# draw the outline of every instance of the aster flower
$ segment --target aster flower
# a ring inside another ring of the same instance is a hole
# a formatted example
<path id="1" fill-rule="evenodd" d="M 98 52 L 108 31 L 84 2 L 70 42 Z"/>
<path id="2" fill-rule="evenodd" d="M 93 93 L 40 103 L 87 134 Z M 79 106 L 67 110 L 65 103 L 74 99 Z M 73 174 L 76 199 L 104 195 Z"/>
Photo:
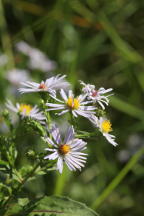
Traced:
<path id="1" fill-rule="evenodd" d="M 54 148 L 46 148 L 45 150 L 52 152 L 43 159 L 46 159 L 53 160 L 57 159 L 57 169 L 58 169 L 60 173 L 62 173 L 63 167 L 63 163 L 67 163 L 66 164 L 71 171 L 81 170 L 82 166 L 83 168 L 86 161 L 86 157 L 84 156 L 88 155 L 80 151 L 82 151 L 86 149 L 86 144 L 88 144 L 81 139 L 78 139 L 74 137 L 74 131 L 73 126 L 70 126 L 68 129 L 64 140 L 61 139 L 61 137 L 59 129 L 56 125 L 53 125 L 53 127 L 50 133 L 52 136 L 53 140 L 47 137 L 48 138 L 44 138 L 46 142 L 48 142 Z"/>
<path id="2" fill-rule="evenodd" d="M 56 110 L 64 110 L 57 115 L 61 115 L 70 111 L 71 113 L 72 111 L 73 116 L 76 117 L 79 115 L 83 116 L 84 117 L 89 118 L 91 114 L 94 114 L 95 112 L 91 111 L 97 109 L 93 106 L 86 106 L 86 104 L 90 103 L 87 101 L 85 101 L 86 95 L 79 95 L 79 96 L 75 98 L 73 93 L 70 89 L 67 96 L 64 90 L 62 89 L 61 88 L 60 94 L 63 100 L 60 100 L 55 97 L 53 97 L 55 100 L 59 102 L 58 104 L 50 103 L 46 103 L 47 106 L 52 108 L 48 108 L 47 111 Z"/>
<path id="3" fill-rule="evenodd" d="M 92 122 L 95 127 L 99 128 L 100 131 L 107 140 L 108 142 L 115 146 L 119 145 L 115 142 L 115 136 L 109 133 L 113 130 L 112 129 L 111 122 L 107 119 L 103 117 L 97 118 L 96 116 L 92 115 L 90 119 L 91 123 Z"/>
<path id="4" fill-rule="evenodd" d="M 20 114 L 22 118 L 27 117 L 29 117 L 33 119 L 37 120 L 42 123 L 44 123 L 45 119 L 45 117 L 41 111 L 37 108 L 37 106 L 32 107 L 31 105 L 26 104 L 22 104 L 16 103 L 16 105 L 14 106 L 11 101 L 8 100 L 6 104 L 7 108 L 16 113 Z"/>
<path id="5" fill-rule="evenodd" d="M 92 101 L 90 102 L 96 103 L 96 102 L 103 108 L 101 109 L 105 109 L 105 106 L 103 105 L 108 105 L 109 103 L 109 99 L 107 98 L 113 94 L 106 95 L 104 94 L 108 94 L 107 93 L 112 91 L 113 90 L 112 88 L 106 89 L 102 87 L 97 90 L 96 90 L 94 85 L 86 84 L 84 82 L 80 81 L 80 85 L 81 83 L 84 87 L 82 88 L 82 92 L 87 95 L 87 99 L 90 100 Z"/>
<path id="6" fill-rule="evenodd" d="M 31 82 L 29 81 L 20 83 L 24 86 L 23 88 L 19 88 L 19 92 L 22 93 L 39 92 L 47 92 L 53 95 L 55 95 L 55 91 L 62 88 L 65 89 L 69 88 L 70 86 L 70 85 L 65 79 L 66 75 L 61 76 L 60 75 L 54 76 L 48 79 L 45 80 L 47 81 L 42 81 L 41 83 Z"/>
<path id="7" fill-rule="evenodd" d="M 38 49 L 32 47 L 27 44 L 26 42 L 22 41 L 16 44 L 16 46 L 17 50 L 24 54 L 25 55 L 29 57 L 29 59 L 28 66 L 32 69 L 36 69 L 40 70 L 44 72 L 48 72 L 54 70 L 56 67 L 56 63 L 48 58 L 45 54 Z"/>

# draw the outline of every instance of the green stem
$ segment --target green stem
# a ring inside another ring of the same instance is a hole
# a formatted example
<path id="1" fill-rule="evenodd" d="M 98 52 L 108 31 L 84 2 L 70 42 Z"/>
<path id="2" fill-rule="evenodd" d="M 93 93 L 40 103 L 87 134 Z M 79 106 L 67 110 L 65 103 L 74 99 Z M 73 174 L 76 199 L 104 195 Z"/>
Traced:
<path id="1" fill-rule="evenodd" d="M 78 128 L 77 122 L 71 111 L 69 113 L 69 120 L 70 124 L 74 126 L 76 131 Z"/>
<path id="2" fill-rule="evenodd" d="M 46 115 L 47 115 L 48 126 L 49 125 L 50 127 L 51 123 L 51 119 L 50 114 L 48 111 Z"/>
<path id="3" fill-rule="evenodd" d="M 112 181 L 107 187 L 96 200 L 92 203 L 91 207 L 94 209 L 97 209 L 104 201 L 110 194 L 119 184 L 127 174 L 133 167 L 138 161 L 144 153 L 144 148 L 142 148 L 134 155 L 133 156 L 126 165 L 120 172 Z"/>
<path id="4" fill-rule="evenodd" d="M 83 134 L 76 134 L 76 136 L 74 137 L 79 138 L 89 138 L 96 137 L 98 135 L 95 133 L 89 133 L 87 132 Z"/>
<path id="5" fill-rule="evenodd" d="M 19 185 L 8 198 L 4 204 L 3 207 L 5 210 L 4 216 L 5 214 L 6 216 L 6 212 L 8 211 L 8 205 L 18 193 L 27 181 L 34 173 L 36 169 L 37 169 L 40 164 L 40 162 L 38 162 L 34 167 L 32 171 L 31 169 L 31 171 L 23 180 L 21 184 L 19 184 Z"/>
<path id="6" fill-rule="evenodd" d="M 40 96 L 42 99 L 41 103 L 42 107 L 43 111 L 44 109 L 45 118 L 46 116 L 46 121 L 49 127 L 51 124 L 51 119 L 50 114 L 47 110 L 46 112 L 47 106 L 45 105 L 48 100 L 51 99 L 51 98 L 46 95 L 45 92 L 40 92 Z"/>
<path id="7" fill-rule="evenodd" d="M 64 166 L 64 169 L 62 174 L 59 174 L 57 171 L 56 176 L 56 181 L 55 188 L 53 194 L 56 195 L 62 195 L 64 191 L 66 183 L 67 182 L 68 182 L 70 177 L 72 173 Z"/>

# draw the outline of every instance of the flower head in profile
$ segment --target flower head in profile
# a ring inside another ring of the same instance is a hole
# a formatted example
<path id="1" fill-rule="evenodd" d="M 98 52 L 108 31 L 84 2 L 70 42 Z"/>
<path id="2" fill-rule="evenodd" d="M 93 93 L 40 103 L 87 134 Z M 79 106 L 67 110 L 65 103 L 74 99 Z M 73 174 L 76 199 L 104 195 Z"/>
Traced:
<path id="1" fill-rule="evenodd" d="M 112 127 L 111 122 L 107 119 L 103 117 L 97 118 L 96 116 L 92 115 L 90 119 L 90 120 L 93 124 L 95 127 L 99 128 L 100 131 L 107 140 L 108 142 L 115 146 L 119 145 L 115 142 L 115 136 L 109 133 L 112 131 Z"/>
<path id="2" fill-rule="evenodd" d="M 72 91 L 70 90 L 69 89 L 68 96 L 67 95 L 63 89 L 61 89 L 60 94 L 62 98 L 62 100 L 60 100 L 55 97 L 52 97 L 58 102 L 57 104 L 51 103 L 46 103 L 47 106 L 51 108 L 48 108 L 48 111 L 55 110 L 63 110 L 57 115 L 61 115 L 70 111 L 73 115 L 74 117 L 78 117 L 76 116 L 80 115 L 84 117 L 89 118 L 91 114 L 94 114 L 95 112 L 93 110 L 97 109 L 93 106 L 87 106 L 85 105 L 89 103 L 89 101 L 85 101 L 86 96 L 84 95 L 79 95 L 78 97 L 74 97 L 74 95 Z"/>
<path id="3" fill-rule="evenodd" d="M 57 169 L 58 169 L 60 173 L 62 173 L 63 167 L 63 163 L 67 163 L 66 164 L 71 171 L 81 170 L 82 166 L 83 168 L 86 162 L 86 154 L 80 151 L 82 151 L 86 149 L 86 144 L 88 144 L 81 139 L 78 139 L 74 137 L 74 131 L 73 126 L 70 126 L 67 130 L 64 140 L 61 139 L 61 134 L 60 136 L 59 128 L 55 125 L 54 124 L 50 133 L 52 135 L 52 139 L 48 138 L 49 137 L 43 139 L 47 142 L 53 147 L 51 148 L 46 148 L 47 151 L 52 152 L 43 159 L 46 159 L 53 160 L 57 159 Z"/>
<path id="4" fill-rule="evenodd" d="M 68 89 L 70 86 L 70 85 L 65 79 L 66 76 L 65 75 L 61 76 L 62 75 L 56 75 L 58 76 L 54 76 L 48 79 L 45 80 L 47 81 L 42 81 L 41 83 L 31 82 L 29 81 L 20 83 L 24 86 L 23 88 L 19 88 L 19 92 L 22 93 L 39 92 L 47 92 L 53 95 L 55 95 L 55 91 L 62 88 L 64 89 Z"/>
<path id="5" fill-rule="evenodd" d="M 14 106 L 11 101 L 8 100 L 6 105 L 8 109 L 9 109 L 14 112 L 20 114 L 20 115 L 22 118 L 27 117 L 29 117 L 33 119 L 37 120 L 42 123 L 44 123 L 45 119 L 45 117 L 41 111 L 37 108 L 37 106 L 32 107 L 31 105 L 26 104 L 22 104 L 16 103 L 16 105 Z"/>
<path id="6" fill-rule="evenodd" d="M 103 105 L 108 105 L 109 103 L 109 99 L 107 98 L 113 94 L 108 95 L 104 95 L 112 91 L 113 90 L 112 88 L 106 89 L 102 87 L 97 90 L 96 90 L 94 85 L 86 84 L 84 82 L 80 81 L 80 85 L 81 83 L 84 87 L 82 88 L 82 92 L 87 95 L 87 99 L 90 100 L 92 101 L 90 102 L 96 103 L 96 102 L 103 108 L 101 109 L 105 109 L 105 106 Z"/>

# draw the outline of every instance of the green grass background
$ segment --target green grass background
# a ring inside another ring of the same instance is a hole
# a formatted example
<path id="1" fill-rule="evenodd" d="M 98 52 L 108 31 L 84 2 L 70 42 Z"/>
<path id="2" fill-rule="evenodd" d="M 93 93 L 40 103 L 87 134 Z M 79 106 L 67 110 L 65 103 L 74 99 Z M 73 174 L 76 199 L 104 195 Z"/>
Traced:
<path id="1" fill-rule="evenodd" d="M 17 42 L 24 40 L 32 46 L 37 47 L 45 53 L 52 59 L 56 61 L 58 66 L 56 73 L 66 74 L 69 81 L 73 83 L 75 92 L 79 92 L 79 80 L 89 83 L 95 84 L 97 87 L 114 88 L 114 95 L 110 101 L 110 105 L 107 109 L 108 116 L 111 120 L 113 125 L 113 133 L 117 136 L 118 147 L 115 148 L 110 144 L 105 141 L 103 137 L 89 140 L 88 143 L 89 147 L 88 151 L 89 153 L 87 165 L 81 173 L 71 173 L 66 169 L 61 176 L 56 172 L 51 173 L 43 177 L 39 177 L 33 182 L 29 183 L 25 189 L 25 193 L 28 193 L 32 197 L 45 194 L 49 195 L 53 194 L 70 196 L 73 199 L 84 202 L 103 216 L 144 216 L 144 200 L 143 196 L 144 192 L 144 164 L 142 156 L 144 152 L 143 148 L 144 142 L 144 65 L 144 0 L 40 0 L 0 0 L 0 52 L 9 55 L 9 64 L 4 68 L 0 68 L 0 106 L 2 106 L 7 98 L 15 98 L 11 93 L 7 94 L 7 89 L 10 84 L 3 78 L 7 70 L 15 67 L 27 67 L 16 61 L 15 51 L 14 47 Z M 28 141 L 34 146 L 37 142 L 34 133 L 30 138 L 29 134 L 24 140 L 18 140 L 18 145 L 23 147 L 23 153 L 32 148 Z M 131 149 L 128 146 L 128 140 L 133 134 L 140 138 L 140 145 Z M 130 157 L 128 161 L 122 162 L 118 159 L 119 152 L 125 149 L 130 153 Z M 87 120 L 79 119 L 80 127 L 86 130 L 93 130 Z M 37 98 L 27 95 L 14 99 L 17 100 L 24 100 L 35 103 Z M 50 75 L 37 74 L 33 71 L 32 75 L 34 79 L 40 80 L 45 78 Z M 20 162 L 25 167 L 25 161 Z"/>

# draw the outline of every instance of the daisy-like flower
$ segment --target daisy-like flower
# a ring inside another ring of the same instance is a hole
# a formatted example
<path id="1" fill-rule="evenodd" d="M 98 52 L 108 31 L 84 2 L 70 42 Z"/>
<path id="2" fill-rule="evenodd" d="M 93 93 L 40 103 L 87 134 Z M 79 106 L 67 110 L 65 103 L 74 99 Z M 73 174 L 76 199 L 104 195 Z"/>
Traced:
<path id="1" fill-rule="evenodd" d="M 6 104 L 7 108 L 16 113 L 20 114 L 22 118 L 27 117 L 29 117 L 33 119 L 37 120 L 42 123 L 44 123 L 45 119 L 45 115 L 44 117 L 43 112 L 40 111 L 37 107 L 37 106 L 32 107 L 31 105 L 26 104 L 22 104 L 16 103 L 16 105 L 14 106 L 11 101 L 8 100 Z"/>
<path id="2" fill-rule="evenodd" d="M 109 103 L 109 99 L 107 98 L 113 94 L 105 95 L 106 94 L 112 91 L 113 90 L 112 88 L 106 89 L 102 87 L 97 90 L 96 90 L 94 85 L 86 84 L 84 82 L 80 81 L 80 85 L 81 83 L 84 87 L 82 88 L 82 92 L 87 95 L 87 99 L 90 100 L 92 101 L 90 102 L 96 103 L 96 102 L 103 108 L 101 109 L 105 109 L 105 106 L 103 105 L 108 105 Z"/>
<path id="3" fill-rule="evenodd" d="M 92 114 L 96 113 L 93 110 L 97 109 L 93 106 L 87 106 L 85 105 L 89 103 L 89 101 L 84 101 L 86 97 L 86 95 L 81 95 L 77 97 L 74 97 L 73 91 L 69 90 L 68 95 L 68 97 L 63 89 L 61 89 L 60 94 L 63 100 L 60 100 L 55 97 L 53 97 L 55 100 L 59 102 L 59 104 L 50 103 L 46 103 L 47 106 L 52 108 L 48 108 L 47 111 L 56 110 L 64 110 L 57 115 L 61 115 L 70 111 L 71 111 L 74 117 L 78 117 L 76 116 L 80 115 L 84 117 L 89 118 Z"/>
<path id="4" fill-rule="evenodd" d="M 68 89 L 70 86 L 70 85 L 65 79 L 66 75 L 60 76 L 62 75 L 56 75 L 58 76 L 54 76 L 48 79 L 45 80 L 47 81 L 42 81 L 41 83 L 31 82 L 29 81 L 20 83 L 24 86 L 23 88 L 19 88 L 19 92 L 22 93 L 39 92 L 47 92 L 53 95 L 55 95 L 55 91 L 62 88 L 64 89 Z"/>
<path id="5" fill-rule="evenodd" d="M 74 137 L 74 131 L 73 126 L 70 126 L 67 131 L 64 140 L 61 139 L 61 134 L 60 136 L 59 128 L 55 125 L 53 125 L 53 127 L 50 133 L 51 133 L 53 140 L 47 137 L 48 138 L 44 138 L 46 142 L 48 142 L 54 148 L 46 148 L 45 150 L 52 152 L 44 158 L 45 159 L 53 160 L 57 159 L 57 169 L 58 169 L 60 173 L 62 173 L 63 167 L 63 163 L 67 163 L 66 164 L 71 171 L 81 170 L 82 166 L 83 168 L 86 161 L 86 154 L 80 151 L 82 151 L 86 149 L 86 144 L 88 144 L 81 139 L 78 139 Z"/>
<path id="6" fill-rule="evenodd" d="M 93 124 L 95 127 L 99 128 L 100 131 L 107 140 L 108 142 L 115 146 L 119 145 L 115 142 L 115 136 L 109 133 L 112 131 L 112 127 L 111 122 L 107 119 L 103 117 L 97 118 L 96 116 L 92 115 L 90 119 L 90 120 Z"/>

